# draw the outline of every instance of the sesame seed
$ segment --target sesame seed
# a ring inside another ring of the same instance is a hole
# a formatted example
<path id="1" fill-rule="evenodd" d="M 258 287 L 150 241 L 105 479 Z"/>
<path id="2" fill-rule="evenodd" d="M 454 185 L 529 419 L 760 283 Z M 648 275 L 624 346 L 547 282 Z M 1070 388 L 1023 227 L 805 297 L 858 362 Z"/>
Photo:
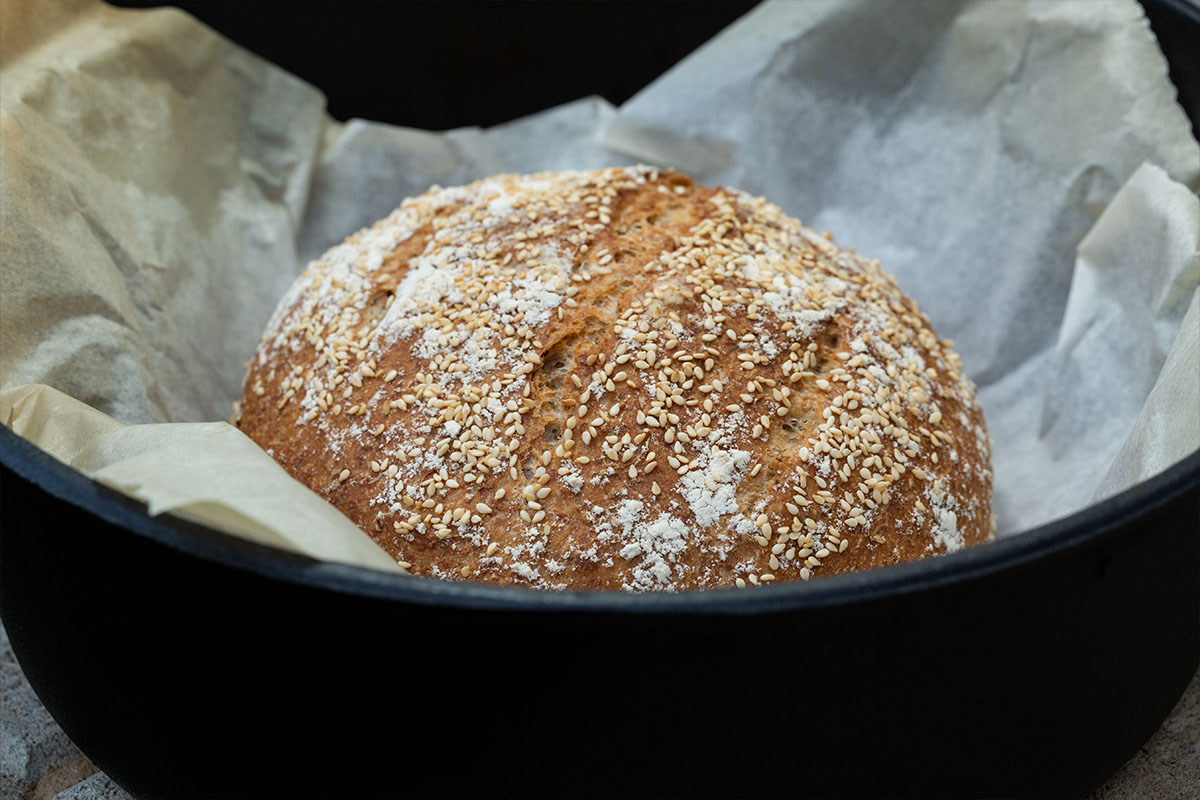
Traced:
<path id="1" fill-rule="evenodd" d="M 551 524 L 537 500 L 548 497 L 555 474 L 568 486 L 583 478 L 638 499 L 646 487 L 624 483 L 655 472 L 660 431 L 672 472 L 698 476 L 707 492 L 729 485 L 705 474 L 706 447 L 748 435 L 773 448 L 772 422 L 796 413 L 799 463 L 755 486 L 764 493 L 755 540 L 768 549 L 771 572 L 748 575 L 753 585 L 782 576 L 810 578 L 812 564 L 792 564 L 793 557 L 815 561 L 845 550 L 849 542 L 834 533 L 867 528 L 867 515 L 890 500 L 892 486 L 908 468 L 921 481 L 918 444 L 932 447 L 923 465 L 940 462 L 935 448 L 951 439 L 946 430 L 918 429 L 923 418 L 931 429 L 966 403 L 930 364 L 956 363 L 874 265 L 837 251 L 774 211 L 720 190 L 704 196 L 701 222 L 675 239 L 670 248 L 644 257 L 621 242 L 624 226 L 600 233 L 600 227 L 629 220 L 625 193 L 648 181 L 648 191 L 684 195 L 688 191 L 643 172 L 615 170 L 546 180 L 550 190 L 507 190 L 513 205 L 499 214 L 480 201 L 436 212 L 426 252 L 455 288 L 416 316 L 396 317 L 426 339 L 429 356 L 403 372 L 378 367 L 378 336 L 359 313 L 381 287 L 354 277 L 362 260 L 345 270 L 317 263 L 335 283 L 338 317 L 290 317 L 278 341 L 313 349 L 314 357 L 269 382 L 271 399 L 304 401 L 300 414 L 320 437 L 338 418 L 414 411 L 430 419 L 430 442 L 415 434 L 404 414 L 364 420 L 352 430 L 405 445 L 370 462 L 372 470 L 414 482 L 378 481 L 379 492 L 397 491 L 403 508 L 428 514 L 394 522 L 396 532 L 445 538 L 454 532 L 447 526 L 493 513 L 485 503 L 446 499 L 466 487 L 471 499 L 505 498 L 504 473 L 518 486 L 522 470 L 536 467 L 526 499 L 513 509 L 526 524 Z M 652 274 L 647 286 L 622 297 L 618 322 L 606 326 L 611 338 L 589 338 L 595 351 L 573 354 L 579 371 L 563 375 L 580 394 L 576 402 L 559 389 L 562 431 L 551 445 L 525 433 L 541 423 L 550 389 L 537 377 L 563 333 L 571 333 L 604 285 L 587 286 L 588 281 L 631 269 Z M 787 265 L 786 280 L 804 284 L 795 301 L 807 312 L 834 307 L 844 295 L 825 275 L 851 288 L 865 308 L 877 305 L 889 313 L 884 324 L 863 325 L 857 311 L 839 311 L 831 321 L 845 341 L 823 353 L 819 331 L 781 317 L 760 298 L 780 275 L 779 263 Z M 467 341 L 511 353 L 514 362 L 492 369 L 474 367 L 464 348 Z M 882 344 L 917 350 L 924 362 L 912 368 L 877 357 Z M 552 309 L 540 309 L 516 287 L 540 285 L 559 297 Z M 667 471 L 667 489 L 651 482 L 650 493 L 677 509 L 677 492 Z M 574 269 L 562 275 L 550 267 L 552 252 L 573 253 Z M 607 411 L 586 410 L 594 392 L 609 393 Z M 761 475 L 765 463 L 753 461 L 732 482 Z M 733 397 L 720 401 L 729 375 L 741 375 Z M 827 396 L 791 392 L 807 380 Z M 490 299 L 503 291 L 516 305 L 503 308 Z M 763 508 L 791 515 L 771 525 Z M 450 254 L 451 245 L 469 242 L 464 258 Z M 502 185 L 521 187 L 521 178 L 501 178 Z M 607 465 L 623 465 L 608 482 Z M 491 542 L 486 553 L 507 557 Z M 771 405 L 750 413 L 756 399 Z"/>

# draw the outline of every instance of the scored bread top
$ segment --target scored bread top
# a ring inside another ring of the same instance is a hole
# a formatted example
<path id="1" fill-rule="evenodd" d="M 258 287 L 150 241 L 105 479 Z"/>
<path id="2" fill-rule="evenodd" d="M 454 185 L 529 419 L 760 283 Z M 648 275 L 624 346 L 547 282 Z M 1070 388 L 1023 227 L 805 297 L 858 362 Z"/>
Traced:
<path id="1" fill-rule="evenodd" d="M 238 426 L 302 482 L 337 506 L 412 573 L 546 588 L 680 590 L 810 578 L 954 551 L 989 539 L 992 524 L 990 446 L 974 389 L 954 352 L 876 262 L 841 249 L 763 200 L 732 189 L 699 187 L 675 172 L 640 168 L 498 176 L 457 188 L 433 188 L 314 261 L 280 302 L 248 371 Z"/>

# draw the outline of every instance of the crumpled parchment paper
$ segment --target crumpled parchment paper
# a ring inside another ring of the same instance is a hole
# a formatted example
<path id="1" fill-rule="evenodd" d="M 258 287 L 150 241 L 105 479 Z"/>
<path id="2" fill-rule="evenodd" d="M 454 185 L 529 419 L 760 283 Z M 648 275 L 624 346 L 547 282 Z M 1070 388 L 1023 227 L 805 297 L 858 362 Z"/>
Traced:
<path id="1" fill-rule="evenodd" d="M 74 0 L 4 5 L 0 15 L 0 246 L 0 421 L 85 473 L 147 502 L 152 514 L 169 510 L 262 541 L 328 559 L 386 568 L 387 556 L 345 518 L 288 476 L 224 420 L 240 392 L 243 369 L 276 302 L 308 260 L 432 184 L 455 185 L 495 173 L 584 168 L 644 162 L 676 167 L 705 183 L 724 183 L 764 195 L 804 222 L 883 262 L 958 348 L 980 391 L 995 446 L 996 508 L 1003 536 L 1061 517 L 1156 473 L 1200 447 L 1200 204 L 1200 156 L 1148 26 L 1134 0 L 1026 3 L 826 0 L 766 2 L 620 107 L 590 97 L 497 127 L 434 133 L 362 121 L 331 121 L 318 91 L 227 41 L 176 10 L 126 11 Z"/>

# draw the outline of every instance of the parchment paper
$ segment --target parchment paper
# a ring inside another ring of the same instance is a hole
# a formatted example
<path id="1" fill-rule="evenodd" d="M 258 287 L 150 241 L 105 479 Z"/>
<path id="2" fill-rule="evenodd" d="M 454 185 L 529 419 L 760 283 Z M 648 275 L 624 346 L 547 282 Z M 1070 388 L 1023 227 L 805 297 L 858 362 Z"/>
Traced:
<path id="1" fill-rule="evenodd" d="M 182 13 L 119 11 L 89 2 L 5 4 L 0 19 L 0 252 L 3 268 L 0 328 L 0 420 L 83 472 L 148 502 L 152 514 L 172 510 L 263 541 L 330 559 L 377 566 L 387 557 L 362 533 L 224 423 L 265 320 L 305 261 L 434 183 L 451 186 L 491 174 L 650 162 L 765 195 L 796 216 L 882 262 L 929 313 L 939 334 L 954 338 L 980 392 L 995 443 L 996 505 L 1002 536 L 1065 515 L 1160 471 L 1200 446 L 1200 209 L 1200 156 L 1141 11 L 1132 0 L 1035 3 L 769 2 L 747 15 L 619 109 L 592 97 L 494 128 L 432 133 L 356 120 L 340 125 L 326 116 L 320 92 L 217 36 Z"/>

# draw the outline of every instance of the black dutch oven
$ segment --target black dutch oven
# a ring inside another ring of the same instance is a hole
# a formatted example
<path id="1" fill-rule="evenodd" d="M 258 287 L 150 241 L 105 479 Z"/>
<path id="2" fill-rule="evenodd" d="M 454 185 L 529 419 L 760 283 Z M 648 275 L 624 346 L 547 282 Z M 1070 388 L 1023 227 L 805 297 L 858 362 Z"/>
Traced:
<path id="1" fill-rule="evenodd" d="M 144 506 L 100 486 L 0 427 L 0 611 L 22 668 L 42 701 L 78 746 L 116 781 L 140 797 L 613 796 L 1083 796 L 1117 770 L 1158 729 L 1200 662 L 1200 452 L 1109 500 L 1026 533 L 943 558 L 805 583 L 671 595 L 552 593 L 414 578 L 314 561 L 173 518 L 147 516 Z M 1192 2 L 1145 3 L 1194 126 L 1200 75 L 1200 12 Z M 743 11 L 747 4 L 697 6 L 696 23 L 671 29 L 684 53 Z M 236 17 L 216 3 L 183 4 L 236 40 L 254 37 L 256 18 L 249 14 L 239 37 Z M 582 63 L 561 97 L 534 98 L 542 107 L 593 91 L 596 66 Z M 347 30 L 367 30 L 388 7 L 352 4 L 339 13 Z M 517 31 L 548 8 L 519 6 L 498 17 Z M 335 104 L 353 96 L 353 75 L 321 82 Z M 656 25 L 639 23 L 621 29 L 654 51 Z M 633 90 L 664 68 L 648 55 Z M 678 6 L 648 6 L 659 18 L 678 17 Z M 293 26 L 320 16 L 302 5 Z"/>

